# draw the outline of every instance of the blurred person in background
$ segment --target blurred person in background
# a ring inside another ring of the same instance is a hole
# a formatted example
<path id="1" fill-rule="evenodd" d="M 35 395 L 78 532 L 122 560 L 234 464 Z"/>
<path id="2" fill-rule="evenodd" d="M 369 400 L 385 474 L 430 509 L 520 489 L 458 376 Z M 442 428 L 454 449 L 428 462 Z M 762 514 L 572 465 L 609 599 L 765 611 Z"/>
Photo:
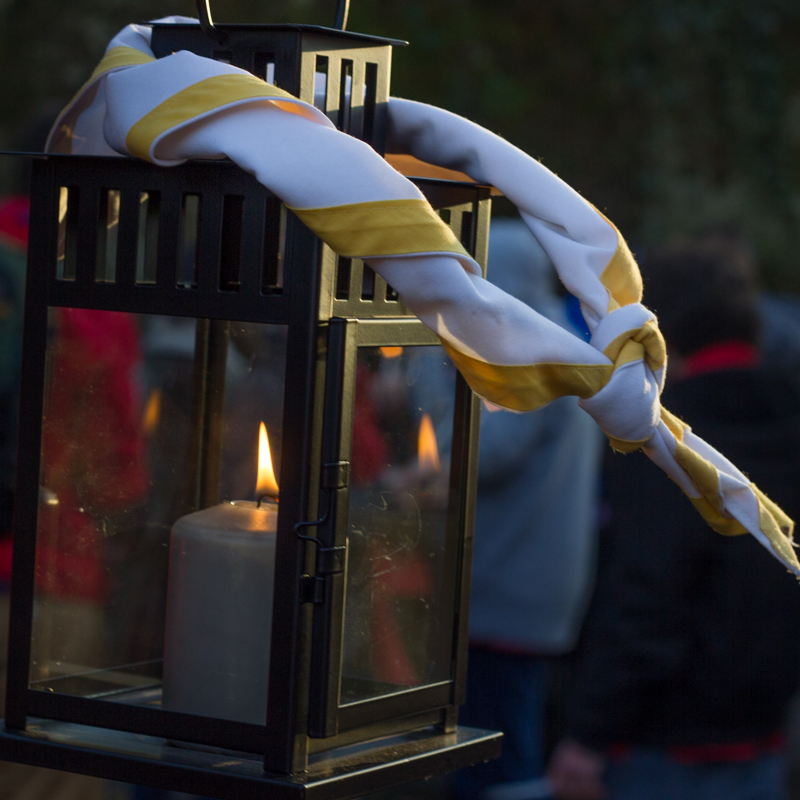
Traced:
<path id="1" fill-rule="evenodd" d="M 758 310 L 760 330 L 759 346 L 761 365 L 771 371 L 783 372 L 800 387 L 800 296 L 789 292 L 772 290 L 760 290 L 758 296 Z M 723 249 L 747 272 L 756 275 L 756 258 L 750 243 L 742 236 L 735 226 L 728 224 L 721 224 L 707 227 L 698 238 L 699 245 Z"/>
<path id="2" fill-rule="evenodd" d="M 800 297 L 786 292 L 765 291 L 760 294 L 759 304 L 762 322 L 762 350 L 764 363 L 786 372 L 800 387 Z"/>
<path id="3" fill-rule="evenodd" d="M 470 642 L 466 704 L 460 708 L 459 724 L 503 731 L 502 757 L 456 774 L 456 794 L 465 800 L 522 800 L 551 796 L 544 778 L 544 721 L 546 684 L 549 662 L 574 648 L 593 584 L 598 493 L 603 437 L 593 420 L 578 407 L 576 397 L 564 397 L 533 413 L 519 414 L 482 408 L 470 618 Z M 577 333 L 568 317 L 565 299 L 555 294 L 555 270 L 522 220 L 500 219 L 491 224 L 488 269 L 492 282 L 564 328 Z"/>
<path id="4" fill-rule="evenodd" d="M 783 726 L 787 705 L 800 675 L 800 639 L 796 634 L 800 610 L 800 591 L 795 580 L 750 536 L 717 536 L 641 453 L 608 457 L 603 490 L 610 507 L 610 522 L 601 535 L 598 586 L 583 635 L 575 678 L 567 699 L 566 737 L 557 748 L 548 770 L 558 797 L 567 800 L 766 800 L 782 797 Z M 645 296 L 658 315 L 671 357 L 663 404 L 676 416 L 692 420 L 693 429 L 743 470 L 796 520 L 800 511 L 800 396 L 790 375 L 761 363 L 758 298 L 751 258 L 724 238 L 710 237 L 694 246 L 649 253 L 644 265 Z"/>

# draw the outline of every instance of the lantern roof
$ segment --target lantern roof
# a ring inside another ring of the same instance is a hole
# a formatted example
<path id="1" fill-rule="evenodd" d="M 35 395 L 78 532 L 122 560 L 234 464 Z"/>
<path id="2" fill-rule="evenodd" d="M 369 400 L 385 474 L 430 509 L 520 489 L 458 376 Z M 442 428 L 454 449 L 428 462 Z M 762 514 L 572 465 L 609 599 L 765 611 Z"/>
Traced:
<path id="1" fill-rule="evenodd" d="M 267 24 L 247 23 L 215 23 L 213 27 L 223 33 L 231 32 L 244 33 L 257 33 L 270 32 L 274 33 L 291 32 L 316 34 L 339 38 L 352 42 L 356 41 L 368 45 L 408 46 L 408 41 L 384 37 L 317 25 L 294 23 L 271 23 Z M 196 23 L 156 23 L 146 23 L 156 29 L 167 29 L 175 31 L 193 31 L 197 29 Z"/>

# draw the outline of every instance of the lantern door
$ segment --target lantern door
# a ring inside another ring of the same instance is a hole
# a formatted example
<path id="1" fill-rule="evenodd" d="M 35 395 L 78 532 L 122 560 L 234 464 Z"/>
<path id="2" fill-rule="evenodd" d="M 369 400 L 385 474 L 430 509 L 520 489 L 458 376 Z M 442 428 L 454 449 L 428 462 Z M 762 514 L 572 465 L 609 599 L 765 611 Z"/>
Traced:
<path id="1" fill-rule="evenodd" d="M 477 401 L 434 334 L 408 312 L 390 286 L 361 262 L 335 257 L 331 309 L 325 344 L 326 372 L 318 512 L 312 524 L 298 528 L 310 555 L 305 591 L 314 608 L 309 727 L 311 737 L 355 737 L 358 730 L 373 731 L 400 717 L 407 728 L 418 724 L 455 725 L 457 705 L 464 699 L 467 624 L 475 484 L 477 476 Z M 485 264 L 489 190 L 441 181 L 417 181 L 428 200 L 481 263 Z"/>
<path id="2" fill-rule="evenodd" d="M 459 670 L 460 622 L 466 623 L 476 451 L 475 437 L 468 436 L 477 418 L 474 398 L 433 334 L 416 320 L 374 320 L 332 319 L 329 325 L 326 391 L 347 398 L 339 417 L 329 414 L 325 421 L 319 525 L 308 528 L 306 541 L 315 553 L 315 575 L 306 578 L 308 595 L 315 603 L 309 730 L 312 736 L 328 736 L 374 725 L 391 718 L 412 717 L 459 704 L 463 688 Z"/>

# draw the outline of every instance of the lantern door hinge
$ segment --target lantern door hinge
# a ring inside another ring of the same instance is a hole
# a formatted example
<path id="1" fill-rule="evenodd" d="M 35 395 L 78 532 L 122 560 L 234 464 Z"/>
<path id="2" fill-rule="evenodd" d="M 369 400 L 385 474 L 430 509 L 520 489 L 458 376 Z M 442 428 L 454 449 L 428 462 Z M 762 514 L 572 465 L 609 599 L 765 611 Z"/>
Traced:
<path id="1" fill-rule="evenodd" d="M 347 547 L 343 546 L 329 547 L 318 547 L 316 561 L 316 575 L 301 575 L 301 603 L 309 602 L 317 604 L 324 602 L 326 577 L 342 573 L 344 568 Z"/>
<path id="2" fill-rule="evenodd" d="M 344 572 L 344 563 L 346 551 L 346 545 L 331 547 L 317 547 L 316 562 L 316 574 L 319 576 L 338 574 Z"/>
<path id="3" fill-rule="evenodd" d="M 321 604 L 324 600 L 325 581 L 322 577 L 307 575 L 301 575 L 301 602 L 306 603 Z"/>
<path id="4" fill-rule="evenodd" d="M 335 462 L 322 464 L 321 479 L 321 488 L 328 490 L 335 490 L 345 488 L 349 486 L 350 478 L 350 461 L 339 461 Z"/>
<path id="5" fill-rule="evenodd" d="M 332 492 L 349 487 L 350 473 L 350 461 L 339 461 L 322 464 L 321 488 L 328 492 L 328 506 L 323 516 L 316 520 L 300 522 L 295 525 L 295 534 L 299 540 L 315 545 L 316 550 L 315 575 L 301 575 L 301 602 L 324 603 L 326 579 L 330 576 L 343 573 L 345 569 L 347 547 L 344 545 L 325 547 L 319 538 L 302 533 L 301 531 L 324 524 L 328 519 L 331 511 Z"/>

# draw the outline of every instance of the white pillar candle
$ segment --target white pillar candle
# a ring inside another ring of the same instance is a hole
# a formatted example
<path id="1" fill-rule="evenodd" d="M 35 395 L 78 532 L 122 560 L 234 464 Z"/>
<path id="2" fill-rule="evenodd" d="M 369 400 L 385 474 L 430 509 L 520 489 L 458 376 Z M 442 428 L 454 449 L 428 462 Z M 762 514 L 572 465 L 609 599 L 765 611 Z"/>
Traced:
<path id="1" fill-rule="evenodd" d="M 277 519 L 277 503 L 236 501 L 222 504 L 184 516 L 172 528 L 165 636 L 162 707 L 168 710 L 258 724 L 265 724 L 270 647 Z"/>

